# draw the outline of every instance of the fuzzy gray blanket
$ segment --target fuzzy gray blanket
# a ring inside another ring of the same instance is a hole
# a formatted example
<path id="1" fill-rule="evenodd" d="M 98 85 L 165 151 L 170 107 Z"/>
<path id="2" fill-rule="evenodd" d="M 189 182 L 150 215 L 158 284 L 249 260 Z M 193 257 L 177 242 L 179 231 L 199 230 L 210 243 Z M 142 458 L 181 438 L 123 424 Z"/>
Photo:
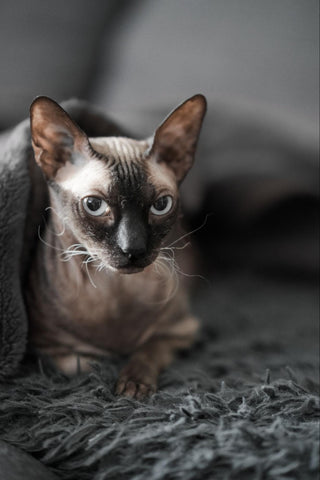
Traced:
<path id="1" fill-rule="evenodd" d="M 27 341 L 27 322 L 23 299 L 23 282 L 35 237 L 26 233 L 26 226 L 36 221 L 30 218 L 30 200 L 34 194 L 28 166 L 30 143 L 28 122 L 24 122 L 11 132 L 0 136 L 0 439 L 0 478 L 7 480 L 25 480 L 57 478 L 77 480 L 132 479 L 138 480 L 183 479 L 189 480 L 216 479 L 317 479 L 319 464 L 319 423 L 317 317 L 317 288 L 311 283 L 274 282 L 255 276 L 215 277 L 212 284 L 203 283 L 194 302 L 194 309 L 203 322 L 203 329 L 193 349 L 180 356 L 160 378 L 159 392 L 144 402 L 114 397 L 114 386 L 118 372 L 124 360 L 115 358 L 93 366 L 92 374 L 81 374 L 70 380 L 25 352 Z M 64 105 L 90 136 L 120 134 L 118 128 L 84 103 L 74 101 Z M 39 214 L 45 206 L 40 202 L 37 206 Z"/>
<path id="2" fill-rule="evenodd" d="M 29 190 L 29 179 L 27 167 L 27 152 L 30 145 L 27 122 L 17 127 L 12 134 L 1 135 L 0 142 L 0 279 L 0 380 L 16 370 L 25 351 L 27 328 L 27 321 L 22 296 L 22 291 L 20 285 L 20 260 L 21 256 Z"/>

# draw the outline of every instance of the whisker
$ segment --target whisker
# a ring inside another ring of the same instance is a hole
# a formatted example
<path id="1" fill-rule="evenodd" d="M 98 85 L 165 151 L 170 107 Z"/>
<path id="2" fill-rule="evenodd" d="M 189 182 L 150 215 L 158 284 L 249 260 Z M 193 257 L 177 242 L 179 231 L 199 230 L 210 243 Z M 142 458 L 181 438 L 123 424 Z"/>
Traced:
<path id="1" fill-rule="evenodd" d="M 178 289 L 179 285 L 179 279 L 174 264 L 173 259 L 168 257 L 164 255 L 159 255 L 154 263 L 154 267 L 156 271 L 159 275 L 163 272 L 167 273 L 171 279 L 174 279 L 173 284 L 173 288 L 169 289 L 167 296 L 162 300 L 158 302 L 152 302 L 151 305 L 158 305 L 166 303 L 170 301 L 175 295 Z M 168 278 L 164 277 L 164 281 L 167 285 L 168 281 Z M 160 270 L 162 267 L 162 272 Z"/>
<path id="2" fill-rule="evenodd" d="M 208 218 L 212 215 L 214 214 L 212 213 L 208 213 L 210 214 L 206 214 L 205 218 L 201 225 L 193 230 L 183 235 L 179 238 L 172 242 L 168 247 L 172 247 L 172 245 L 174 245 L 178 242 L 192 234 L 198 231 L 202 228 L 204 227 L 207 222 Z"/>
<path id="3" fill-rule="evenodd" d="M 89 280 L 91 284 L 94 288 L 97 288 L 96 284 L 94 283 L 92 278 L 89 272 L 88 263 L 89 262 L 82 262 L 83 265 L 84 263 L 86 270 L 86 272 L 88 276 Z"/>
<path id="4" fill-rule="evenodd" d="M 209 286 L 211 286 L 211 282 L 205 277 L 199 274 L 189 274 L 183 271 L 180 266 L 176 261 L 174 257 L 174 253 L 175 253 L 172 247 L 167 247 L 159 249 L 161 250 L 168 250 L 168 252 L 164 252 L 169 254 L 169 251 L 172 255 L 172 257 L 167 257 L 169 261 L 175 262 L 174 263 L 174 267 L 176 271 L 176 273 L 187 278 L 199 278 L 199 279 L 204 281 Z"/>
<path id="5" fill-rule="evenodd" d="M 82 261 L 82 265 L 84 265 L 90 282 L 93 287 L 98 288 L 94 282 L 90 273 L 88 265 L 93 262 L 99 260 L 99 251 L 95 252 L 89 252 L 83 244 L 77 243 L 71 245 L 65 249 L 57 247 L 47 242 L 41 235 L 41 227 L 39 224 L 38 229 L 38 237 L 41 242 L 46 246 L 60 252 L 59 256 L 61 261 L 66 262 L 70 261 L 74 257 L 83 255 L 87 257 Z M 63 235 L 65 231 L 65 223 L 63 220 L 63 231 L 59 233 L 50 230 L 54 235 L 59 236 Z M 101 271 L 104 267 L 103 262 L 102 264 L 101 260 L 97 267 L 98 271 Z M 61 218 L 52 207 L 47 207 L 46 210 L 50 209 L 61 219 Z"/>
<path id="6" fill-rule="evenodd" d="M 100 272 L 105 269 L 105 266 L 101 260 L 100 262 L 96 268 L 96 270 Z"/>
<path id="7" fill-rule="evenodd" d="M 71 258 L 82 255 L 89 255 L 89 252 L 87 251 L 73 251 L 65 250 L 60 254 L 61 260 L 61 261 L 66 262 L 70 260 L 71 260 Z"/>
<path id="8" fill-rule="evenodd" d="M 65 262 L 70 261 L 73 257 L 81 255 L 84 255 L 88 257 L 82 262 L 90 263 L 98 259 L 98 254 L 95 252 L 90 252 L 85 248 L 83 244 L 73 244 L 66 249 L 60 254 L 61 260 Z"/>
<path id="9" fill-rule="evenodd" d="M 199 279 L 204 281 L 208 286 L 211 286 L 211 282 L 205 277 L 199 274 L 189 274 L 185 272 L 177 265 L 176 264 L 177 270 L 177 272 L 181 275 L 188 278 L 199 278 Z"/>
<path id="10" fill-rule="evenodd" d="M 175 250 L 182 250 L 191 245 L 191 242 L 188 242 L 183 245 L 184 246 L 178 247 L 177 246 L 175 247 L 170 246 L 162 247 L 161 246 L 160 250 L 169 250 L 173 252 Z"/>
<path id="11" fill-rule="evenodd" d="M 39 239 L 44 245 L 57 251 L 59 251 L 63 252 L 63 249 L 62 249 L 50 244 L 43 239 L 41 235 L 41 227 L 39 224 L 38 229 L 38 237 Z"/>
<path id="12" fill-rule="evenodd" d="M 49 206 L 45 208 L 45 211 L 52 210 L 55 215 L 59 218 L 63 225 L 62 231 L 60 233 L 56 233 L 56 232 L 50 229 L 50 230 L 54 235 L 58 236 L 62 236 L 65 232 L 65 223 L 66 219 L 62 218 L 61 217 L 53 207 Z"/>

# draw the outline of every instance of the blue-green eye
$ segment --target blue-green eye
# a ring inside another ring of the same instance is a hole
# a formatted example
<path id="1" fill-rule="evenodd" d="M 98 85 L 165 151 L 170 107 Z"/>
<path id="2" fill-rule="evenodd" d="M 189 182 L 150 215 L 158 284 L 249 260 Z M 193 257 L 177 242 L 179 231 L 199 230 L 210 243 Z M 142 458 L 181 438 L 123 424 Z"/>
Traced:
<path id="1" fill-rule="evenodd" d="M 102 199 L 97 197 L 89 196 L 90 197 L 85 197 L 82 201 L 83 206 L 86 212 L 93 216 L 100 216 L 105 215 L 109 213 L 110 209 L 107 203 Z"/>
<path id="2" fill-rule="evenodd" d="M 164 215 L 170 211 L 172 207 L 173 203 L 173 198 L 169 195 L 164 195 L 166 196 L 159 197 L 153 204 L 150 209 L 151 213 L 155 215 Z"/>

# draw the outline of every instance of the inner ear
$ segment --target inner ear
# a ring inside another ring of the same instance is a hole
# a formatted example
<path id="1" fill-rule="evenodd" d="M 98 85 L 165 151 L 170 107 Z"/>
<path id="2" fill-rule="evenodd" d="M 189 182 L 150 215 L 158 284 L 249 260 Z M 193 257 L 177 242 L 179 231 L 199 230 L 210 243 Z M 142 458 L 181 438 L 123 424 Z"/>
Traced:
<path id="1" fill-rule="evenodd" d="M 202 95 L 198 94 L 187 100 L 175 109 L 164 121 L 158 128 L 155 133 L 152 146 L 150 152 L 152 158 L 159 163 L 165 163 L 175 174 L 178 183 L 180 183 L 192 166 L 202 123 L 206 110 L 206 98 Z"/>
<path id="2" fill-rule="evenodd" d="M 35 99 L 30 108 L 30 113 L 32 144 L 34 151 L 36 161 L 47 178 L 53 178 L 57 172 L 66 162 L 71 160 L 72 154 L 77 151 L 80 152 L 85 150 L 89 145 L 88 138 L 80 128 L 60 106 L 50 98 L 42 96 Z"/>

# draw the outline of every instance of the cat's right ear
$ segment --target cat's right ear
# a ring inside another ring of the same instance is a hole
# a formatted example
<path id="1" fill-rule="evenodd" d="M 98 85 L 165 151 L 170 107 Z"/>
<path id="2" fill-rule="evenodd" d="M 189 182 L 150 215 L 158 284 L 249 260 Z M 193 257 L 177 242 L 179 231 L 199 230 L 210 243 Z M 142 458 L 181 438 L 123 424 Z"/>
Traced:
<path id="1" fill-rule="evenodd" d="M 178 184 L 180 184 L 192 166 L 194 160 L 195 152 L 207 104 L 205 97 L 201 94 L 197 94 L 187 100 L 175 109 L 164 121 L 158 128 L 155 133 L 152 146 L 150 150 L 150 155 L 157 163 L 164 164 L 174 172 Z"/>
<path id="2" fill-rule="evenodd" d="M 74 152 L 85 152 L 89 145 L 88 137 L 85 134 L 63 109 L 53 100 L 44 96 L 36 98 L 31 105 L 30 109 L 30 113 L 32 144 L 35 156 L 35 160 L 42 170 L 46 178 L 50 179 L 54 178 L 57 172 L 66 162 L 71 160 L 71 157 Z"/>

